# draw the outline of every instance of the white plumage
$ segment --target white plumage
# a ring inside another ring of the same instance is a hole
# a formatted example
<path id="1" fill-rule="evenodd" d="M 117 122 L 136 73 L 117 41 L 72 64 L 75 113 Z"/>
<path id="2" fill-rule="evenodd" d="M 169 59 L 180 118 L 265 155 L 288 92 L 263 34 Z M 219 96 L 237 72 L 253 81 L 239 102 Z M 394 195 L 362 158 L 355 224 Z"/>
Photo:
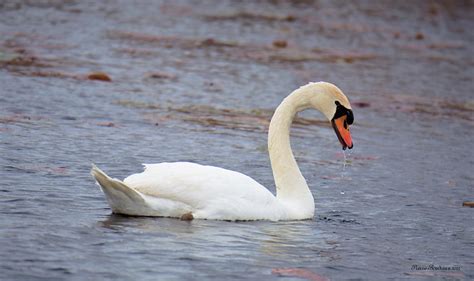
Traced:
<path id="1" fill-rule="evenodd" d="M 312 218 L 314 214 L 314 200 L 305 180 L 301 174 L 294 159 L 289 140 L 289 131 L 292 120 L 297 112 L 311 107 L 320 110 L 329 120 L 334 114 L 336 109 L 334 103 L 335 99 L 350 109 L 349 101 L 336 86 L 323 82 L 309 84 L 298 89 L 288 96 L 276 110 L 271 122 L 269 132 L 269 152 L 277 190 L 277 196 L 253 179 L 241 173 L 216 167 L 184 162 L 145 164 L 144 172 L 131 175 L 122 181 L 111 178 L 93 164 L 91 173 L 102 188 L 114 213 L 141 216 L 183 217 L 201 219 L 234 220 L 287 220 Z"/>

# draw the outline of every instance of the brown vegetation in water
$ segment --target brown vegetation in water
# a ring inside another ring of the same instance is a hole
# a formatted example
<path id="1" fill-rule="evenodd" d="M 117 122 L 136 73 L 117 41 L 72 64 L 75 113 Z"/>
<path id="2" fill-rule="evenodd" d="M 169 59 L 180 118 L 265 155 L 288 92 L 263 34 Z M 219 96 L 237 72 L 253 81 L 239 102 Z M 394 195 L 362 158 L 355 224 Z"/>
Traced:
<path id="1" fill-rule="evenodd" d="M 179 106 L 152 104 L 138 102 L 127 100 L 120 100 L 115 103 L 129 107 L 154 110 L 152 112 L 148 112 L 144 114 L 145 119 L 153 124 L 160 124 L 175 121 L 183 121 L 187 123 L 192 123 L 207 127 L 218 127 L 228 129 L 244 131 L 267 132 L 271 117 L 273 113 L 273 109 L 250 109 L 252 110 L 219 108 L 205 105 L 197 105 Z M 293 127 L 301 129 L 311 129 L 307 126 L 318 126 L 329 127 L 329 123 L 325 120 L 319 119 L 311 119 L 298 117 L 294 120 Z M 297 130 L 294 135 L 298 136 Z"/>
<path id="2" fill-rule="evenodd" d="M 152 44 L 160 46 L 167 48 L 180 48 L 187 49 L 191 48 L 210 47 L 236 47 L 239 45 L 235 42 L 223 41 L 210 38 L 190 38 L 175 36 L 159 36 L 141 33 L 114 30 L 107 32 L 107 36 L 112 39 L 116 39 L 125 41 Z"/>
<path id="3" fill-rule="evenodd" d="M 17 67 L 34 67 L 39 68 L 52 67 L 56 65 L 55 60 L 43 58 L 41 58 L 34 54 L 30 51 L 22 47 L 15 47 L 11 48 L 0 48 L 0 68 L 13 69 Z"/>
<path id="4" fill-rule="evenodd" d="M 100 72 L 94 72 L 87 75 L 87 79 L 92 80 L 96 80 L 108 82 L 111 82 L 112 80 L 106 73 Z"/>
<path id="5" fill-rule="evenodd" d="M 35 116 L 20 114 L 15 114 L 11 115 L 5 116 L 0 116 L 0 124 L 31 124 L 40 121 L 45 122 L 49 121 L 44 117 L 40 116 Z"/>
<path id="6" fill-rule="evenodd" d="M 48 57 L 39 55 L 32 51 L 32 47 L 27 47 L 16 38 L 3 41 L 3 46 L 0 46 L 0 67 L 8 71 L 17 75 L 34 77 L 55 78 L 85 80 L 97 80 L 110 82 L 111 78 L 106 74 L 102 72 L 95 72 L 87 74 L 77 74 L 64 71 L 59 68 L 65 67 L 76 66 L 86 64 L 90 65 L 94 63 L 81 61 L 78 59 L 69 59 L 57 57 Z M 47 48 L 61 48 L 64 46 L 50 45 L 45 44 Z M 24 34 L 17 35 L 17 37 L 21 38 L 28 35 Z"/>
<path id="7" fill-rule="evenodd" d="M 292 22 L 296 20 L 296 17 L 292 15 L 284 15 L 265 13 L 258 13 L 250 11 L 240 11 L 232 13 L 225 14 L 221 14 L 205 15 L 203 16 L 206 20 L 211 21 L 227 21 L 248 20 L 269 21 L 267 22 L 277 21 Z"/>
<path id="8" fill-rule="evenodd" d="M 375 59 L 376 55 L 373 53 L 361 53 L 357 51 L 339 51 L 331 49 L 314 48 L 310 49 L 298 46 L 289 47 L 287 41 L 281 40 L 273 41 L 272 46 L 253 44 L 242 42 L 221 40 L 213 38 L 190 38 L 174 36 L 161 36 L 132 32 L 127 32 L 114 30 L 107 32 L 107 36 L 111 39 L 119 40 L 133 43 L 148 44 L 154 46 L 168 48 L 176 48 L 185 50 L 194 49 L 215 48 L 225 59 L 234 60 L 250 60 L 261 63 L 284 62 L 322 61 L 325 62 L 341 62 L 352 63 L 356 61 Z M 121 51 L 128 53 L 134 56 L 141 54 L 147 55 L 154 51 L 141 49 L 136 51 L 133 49 L 121 49 Z"/>
<path id="9" fill-rule="evenodd" d="M 177 78 L 177 76 L 173 74 L 165 72 L 156 71 L 154 72 L 149 73 L 145 76 L 148 78 L 162 80 L 176 80 Z"/>
<path id="10" fill-rule="evenodd" d="M 468 101 L 457 101 L 452 99 L 440 98 L 433 98 L 427 99 L 415 96 L 403 94 L 392 94 L 390 95 L 381 95 L 374 97 L 372 97 L 370 102 L 364 101 L 353 101 L 352 104 L 354 108 L 363 108 L 370 107 L 372 110 L 382 112 L 404 112 L 416 115 L 428 115 L 432 118 L 455 118 L 461 121 L 474 121 L 474 100 Z"/>
<path id="11" fill-rule="evenodd" d="M 474 202 L 469 201 L 465 201 L 464 203 L 463 201 L 463 207 L 469 207 L 474 208 Z"/>
<path id="12" fill-rule="evenodd" d="M 330 281 L 330 279 L 324 276 L 318 274 L 306 269 L 300 268 L 276 268 L 272 269 L 272 274 L 274 274 L 280 276 L 296 277 L 312 281 Z"/>

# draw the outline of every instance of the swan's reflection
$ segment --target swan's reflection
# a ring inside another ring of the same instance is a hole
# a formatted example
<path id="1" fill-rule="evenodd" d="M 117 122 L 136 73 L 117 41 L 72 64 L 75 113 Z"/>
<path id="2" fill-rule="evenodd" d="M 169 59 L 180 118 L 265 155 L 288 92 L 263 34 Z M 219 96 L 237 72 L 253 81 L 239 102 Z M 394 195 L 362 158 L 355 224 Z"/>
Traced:
<path id="1" fill-rule="evenodd" d="M 241 255 L 247 253 L 254 258 L 257 263 L 268 258 L 291 260 L 299 259 L 306 260 L 313 260 L 322 254 L 324 255 L 336 246 L 327 244 L 328 239 L 334 241 L 338 239 L 321 231 L 314 220 L 281 222 L 260 221 L 246 222 L 235 222 L 204 220 L 183 221 L 172 218 L 136 217 L 117 215 L 112 214 L 98 224 L 102 227 L 121 232 L 145 232 L 155 239 L 161 239 L 160 243 L 168 243 L 176 246 L 177 243 L 185 244 L 192 248 L 199 248 L 203 252 L 208 252 L 212 255 L 218 248 L 221 255 Z"/>
<path id="2" fill-rule="evenodd" d="M 261 230 L 265 235 L 261 242 L 260 251 L 265 254 L 279 259 L 292 260 L 310 261 L 321 257 L 327 255 L 334 246 L 327 243 L 328 240 L 334 241 L 338 238 L 321 231 L 315 220 L 306 220 L 304 221 L 278 222 L 279 223 L 265 225 Z"/>
<path id="3" fill-rule="evenodd" d="M 111 214 L 106 217 L 106 219 L 98 222 L 99 226 L 109 229 L 119 231 L 136 230 L 138 229 L 150 233 L 168 233 L 173 234 L 188 233 L 192 233 L 195 228 L 189 222 L 177 220 L 172 218 L 150 217 L 128 216 L 116 214 Z"/>

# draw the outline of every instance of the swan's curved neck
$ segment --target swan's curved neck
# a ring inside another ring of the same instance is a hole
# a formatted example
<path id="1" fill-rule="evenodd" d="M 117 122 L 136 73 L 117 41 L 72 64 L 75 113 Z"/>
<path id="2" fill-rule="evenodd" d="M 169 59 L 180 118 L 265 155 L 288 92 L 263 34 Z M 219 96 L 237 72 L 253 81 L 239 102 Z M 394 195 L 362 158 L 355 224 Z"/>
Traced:
<path id="1" fill-rule="evenodd" d="M 283 101 L 276 110 L 271 120 L 268 139 L 268 146 L 271 164 L 277 192 L 277 198 L 296 213 L 303 216 L 306 215 L 310 217 L 314 214 L 314 200 L 312 195 L 304 178 L 299 169 L 291 148 L 290 141 L 290 126 L 297 112 L 304 110 L 311 107 L 310 100 L 312 94 L 307 88 L 303 87 L 296 90 L 287 97 Z"/>

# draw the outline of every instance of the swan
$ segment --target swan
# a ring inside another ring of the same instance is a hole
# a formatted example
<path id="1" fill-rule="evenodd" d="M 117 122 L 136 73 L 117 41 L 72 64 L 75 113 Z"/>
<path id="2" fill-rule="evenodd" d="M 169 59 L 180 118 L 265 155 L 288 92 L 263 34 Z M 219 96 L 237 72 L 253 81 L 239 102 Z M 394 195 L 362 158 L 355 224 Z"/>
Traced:
<path id="1" fill-rule="evenodd" d="M 313 218 L 315 209 L 313 196 L 298 167 L 290 146 L 290 126 L 297 112 L 310 108 L 320 111 L 331 123 L 344 150 L 353 147 L 349 126 L 353 123 L 354 117 L 349 101 L 339 88 L 328 82 L 311 82 L 295 90 L 283 100 L 274 113 L 270 123 L 268 135 L 268 150 L 276 188 L 276 196 L 255 180 L 241 173 L 217 167 L 201 165 L 195 163 L 185 162 L 150 164 L 144 164 L 144 172 L 131 175 L 122 181 L 108 176 L 92 163 L 91 173 L 104 193 L 113 213 L 136 216 L 152 216 L 181 218 L 182 220 L 207 219 L 235 221 L 240 220 L 300 220 Z"/>

